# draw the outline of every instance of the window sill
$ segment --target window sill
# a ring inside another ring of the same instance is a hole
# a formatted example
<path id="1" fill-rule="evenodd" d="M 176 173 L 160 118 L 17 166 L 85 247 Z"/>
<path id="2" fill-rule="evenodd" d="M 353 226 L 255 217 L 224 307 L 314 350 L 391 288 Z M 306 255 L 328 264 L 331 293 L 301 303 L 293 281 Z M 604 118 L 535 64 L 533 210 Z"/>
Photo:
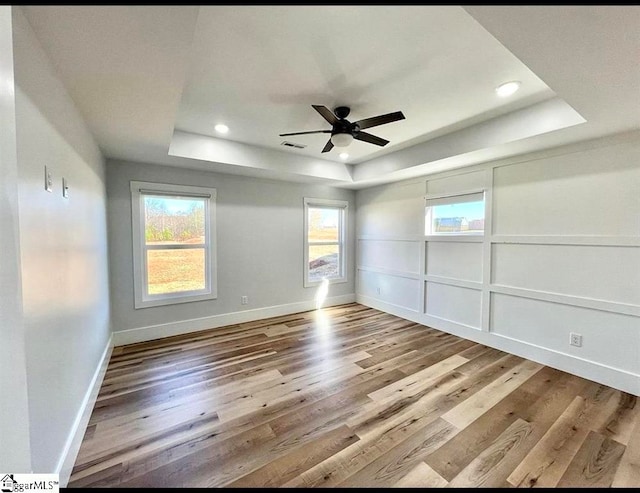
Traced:
<path id="1" fill-rule="evenodd" d="M 195 295 L 175 296 L 137 301 L 136 300 L 134 308 L 139 309 L 169 305 L 192 302 L 212 300 L 217 299 L 217 293 L 206 293 L 208 294 Z"/>
<path id="2" fill-rule="evenodd" d="M 304 288 L 309 288 L 316 287 L 322 284 L 322 280 L 316 281 L 309 281 L 305 280 L 304 284 Z M 330 285 L 331 284 L 336 284 L 347 283 L 349 279 L 345 278 L 337 278 L 333 279 L 328 279 Z"/>

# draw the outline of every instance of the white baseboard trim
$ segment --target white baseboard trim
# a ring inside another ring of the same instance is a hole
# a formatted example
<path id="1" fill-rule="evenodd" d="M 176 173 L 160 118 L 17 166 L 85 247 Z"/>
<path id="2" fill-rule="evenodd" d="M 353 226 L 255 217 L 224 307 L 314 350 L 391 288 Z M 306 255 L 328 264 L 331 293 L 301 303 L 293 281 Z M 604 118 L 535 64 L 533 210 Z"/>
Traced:
<path id="1" fill-rule="evenodd" d="M 56 468 L 56 472 L 59 474 L 60 488 L 66 488 L 82 442 L 86 429 L 105 375 L 113 348 L 113 336 L 111 335 L 104 350 L 75 419 Z"/>
<path id="2" fill-rule="evenodd" d="M 165 337 L 177 335 L 230 325 L 301 312 L 316 309 L 315 299 L 301 302 L 273 306 L 192 319 L 118 331 L 113 331 L 114 346 L 120 346 L 134 343 L 143 342 Z M 327 298 L 323 306 L 332 306 L 356 302 L 356 294 L 349 294 Z"/>
<path id="3" fill-rule="evenodd" d="M 356 298 L 356 302 L 414 322 L 418 323 L 491 347 L 585 378 L 640 397 L 640 375 L 570 355 L 562 352 L 528 343 L 523 341 L 476 329 L 450 321 L 411 311 L 377 299 L 358 294 Z"/>

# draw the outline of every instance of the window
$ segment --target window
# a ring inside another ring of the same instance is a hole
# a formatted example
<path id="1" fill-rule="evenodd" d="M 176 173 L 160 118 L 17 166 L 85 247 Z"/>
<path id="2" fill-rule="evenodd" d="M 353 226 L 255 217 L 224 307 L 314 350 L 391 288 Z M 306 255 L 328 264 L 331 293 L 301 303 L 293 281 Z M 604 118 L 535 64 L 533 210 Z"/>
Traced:
<path id="1" fill-rule="evenodd" d="M 484 191 L 441 196 L 427 196 L 425 211 L 425 235 L 484 235 L 485 204 L 484 197 Z"/>
<path id="2" fill-rule="evenodd" d="M 304 243 L 304 269 L 305 273 L 304 282 L 305 287 L 315 286 L 325 279 L 332 283 L 339 282 L 347 282 L 345 261 L 346 249 L 346 214 L 348 202 L 344 201 L 304 198 L 304 226 L 305 230 Z"/>
<path id="3" fill-rule="evenodd" d="M 215 225 L 215 208 L 216 190 L 208 188 L 131 181 L 134 284 L 135 308 L 140 308 L 216 298 Z"/>

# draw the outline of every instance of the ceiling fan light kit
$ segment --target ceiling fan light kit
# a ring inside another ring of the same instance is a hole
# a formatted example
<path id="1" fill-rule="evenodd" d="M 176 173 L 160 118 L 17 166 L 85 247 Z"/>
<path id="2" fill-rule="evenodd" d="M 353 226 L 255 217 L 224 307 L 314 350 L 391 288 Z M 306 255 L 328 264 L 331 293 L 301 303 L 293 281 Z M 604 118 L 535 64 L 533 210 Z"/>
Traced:
<path id="1" fill-rule="evenodd" d="M 322 133 L 331 133 L 330 138 L 321 152 L 323 153 L 328 152 L 334 147 L 347 147 L 354 139 L 380 146 L 385 146 L 389 141 L 363 131 L 363 129 L 369 128 L 400 120 L 405 119 L 403 113 L 399 111 L 365 119 L 354 122 L 349 122 L 346 118 L 350 112 L 350 108 L 345 106 L 338 106 L 333 112 L 325 106 L 319 105 L 311 105 L 326 121 L 332 125 L 332 130 L 322 130 L 279 134 L 283 136 Z"/>
<path id="2" fill-rule="evenodd" d="M 354 138 L 350 133 L 337 133 L 332 135 L 330 140 L 335 147 L 345 147 L 353 142 Z"/>

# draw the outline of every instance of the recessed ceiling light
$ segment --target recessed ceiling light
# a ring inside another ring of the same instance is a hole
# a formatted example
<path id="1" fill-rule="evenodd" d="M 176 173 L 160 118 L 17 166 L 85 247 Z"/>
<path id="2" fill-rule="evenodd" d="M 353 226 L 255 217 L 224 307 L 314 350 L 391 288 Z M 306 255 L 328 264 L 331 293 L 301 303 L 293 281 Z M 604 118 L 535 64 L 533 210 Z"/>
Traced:
<path id="1" fill-rule="evenodd" d="M 349 154 L 345 152 L 341 153 L 340 152 L 339 156 L 341 159 L 346 160 L 349 156 Z"/>
<path id="2" fill-rule="evenodd" d="M 520 81 L 512 81 L 502 84 L 495 89 L 498 96 L 503 97 L 507 97 L 515 93 L 519 89 L 520 85 Z"/>
<path id="3" fill-rule="evenodd" d="M 229 127 L 223 124 L 218 124 L 214 127 L 216 131 L 216 132 L 220 133 L 225 134 L 229 131 Z"/>

